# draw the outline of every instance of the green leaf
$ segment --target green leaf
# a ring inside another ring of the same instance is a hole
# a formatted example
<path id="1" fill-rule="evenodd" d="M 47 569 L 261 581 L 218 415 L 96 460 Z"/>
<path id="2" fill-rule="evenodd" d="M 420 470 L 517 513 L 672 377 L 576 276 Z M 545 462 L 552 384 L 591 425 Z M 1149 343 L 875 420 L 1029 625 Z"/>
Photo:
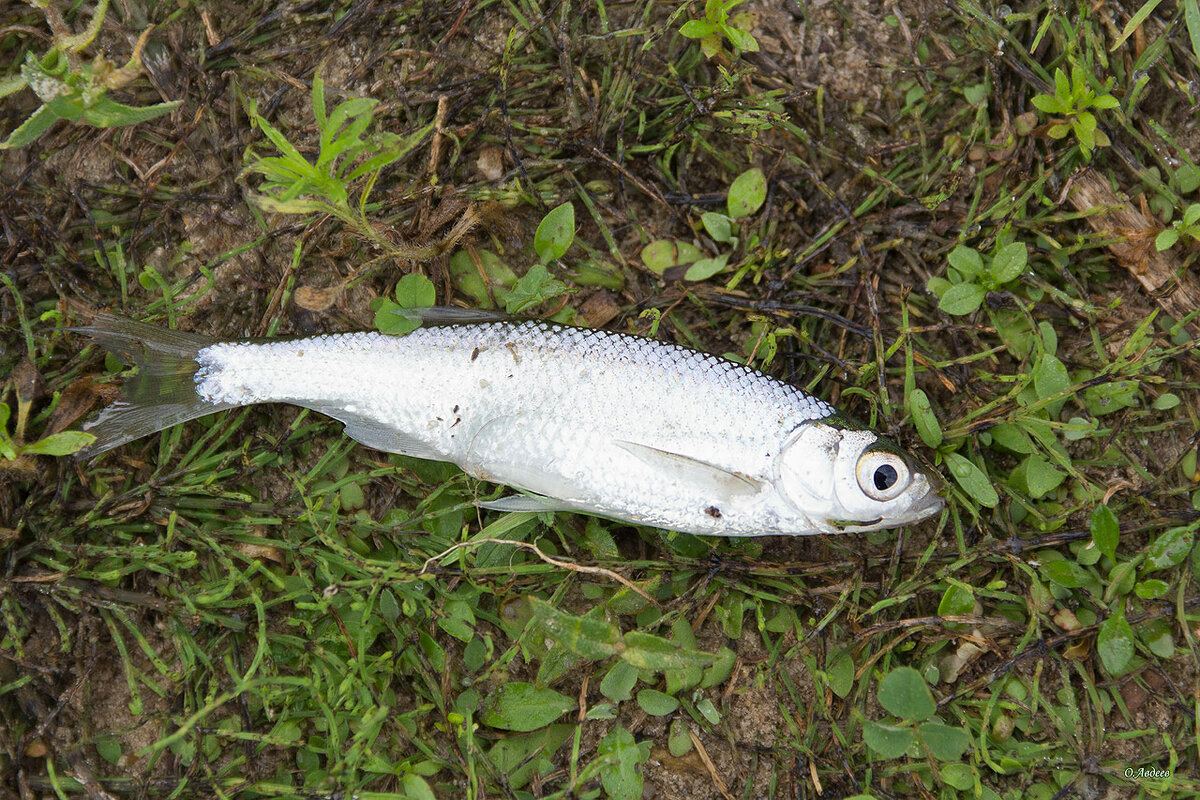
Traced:
<path id="1" fill-rule="evenodd" d="M 684 276 L 685 280 L 692 281 L 703 281 L 715 275 L 724 269 L 729 257 L 728 252 L 713 258 L 707 258 L 697 261 L 689 267 Z"/>
<path id="2" fill-rule="evenodd" d="M 143 107 L 132 107 L 114 101 L 107 97 L 101 97 L 91 105 L 84 108 L 83 117 L 87 122 L 98 127 L 116 127 L 136 124 L 168 114 L 180 105 L 182 101 L 174 101 Z"/>
<path id="3" fill-rule="evenodd" d="M 1124 615 L 1123 608 L 1119 605 L 1117 611 L 1109 616 L 1100 626 L 1097 638 L 1097 652 L 1106 670 L 1114 677 L 1123 674 L 1133 657 L 1135 649 L 1133 632 Z"/>
<path id="4" fill-rule="evenodd" d="M 22 89 L 28 85 L 28 79 L 22 74 L 18 72 L 0 80 L 0 99 L 1 99 Z"/>
<path id="5" fill-rule="evenodd" d="M 1067 109 L 1057 98 L 1050 95 L 1036 95 L 1031 100 L 1032 104 L 1038 109 L 1047 114 L 1063 114 L 1067 113 Z"/>
<path id="6" fill-rule="evenodd" d="M 984 473 L 972 461 L 957 453 L 950 453 L 945 456 L 946 463 L 950 470 L 951 474 L 962 489 L 974 500 L 984 506 L 991 508 L 998 504 L 999 498 L 993 486 Z"/>
<path id="7" fill-rule="evenodd" d="M 826 662 L 826 673 L 830 689 L 840 698 L 845 698 L 853 686 L 855 668 L 852 656 L 848 650 L 841 648 L 834 648 L 827 653 Z"/>
<path id="8" fill-rule="evenodd" d="M 704 697 L 696 703 L 696 710 L 711 724 L 716 725 L 720 723 L 720 715 L 710 698 Z"/>
<path id="9" fill-rule="evenodd" d="M 420 308 L 433 306 L 436 302 L 436 288 L 431 280 L 422 275 L 415 273 L 411 273 L 402 277 L 396 285 L 395 294 L 398 305 L 403 308 Z"/>
<path id="10" fill-rule="evenodd" d="M 617 661 L 609 670 L 601 681 L 600 690 L 603 696 L 614 701 L 620 701 L 629 700 L 632 696 L 632 689 L 636 684 L 638 677 L 637 669 L 624 661 Z"/>
<path id="11" fill-rule="evenodd" d="M 665 716 L 672 713 L 679 707 L 680 703 L 675 697 L 654 689 L 647 688 L 639 691 L 637 695 L 637 702 L 640 708 L 651 716 Z"/>
<path id="12" fill-rule="evenodd" d="M 942 766 L 940 773 L 942 780 L 952 787 L 961 791 L 970 790 L 974 785 L 974 775 L 970 766 L 962 763 L 953 763 Z"/>
<path id="13" fill-rule="evenodd" d="M 1071 124 L 1080 143 L 1082 149 L 1085 155 L 1089 154 L 1091 150 L 1095 147 L 1095 133 L 1097 125 L 1095 117 L 1091 113 L 1085 112 L 1079 113 Z"/>
<path id="14" fill-rule="evenodd" d="M 501 686 L 485 699 L 480 715 L 481 722 L 490 727 L 506 730 L 524 732 L 536 730 L 550 724 L 577 705 L 576 701 L 551 689 L 537 689 L 531 683 L 513 682 Z"/>
<path id="15" fill-rule="evenodd" d="M 706 212 L 701 216 L 701 221 L 705 229 L 716 242 L 729 243 L 732 239 L 732 222 L 729 216 L 715 212 Z"/>
<path id="16" fill-rule="evenodd" d="M 642 249 L 641 257 L 646 267 L 658 275 L 662 275 L 665 270 L 672 267 L 692 263 L 700 259 L 704 253 L 694 245 L 680 240 L 671 240 L 665 239 L 652 242 Z"/>
<path id="17" fill-rule="evenodd" d="M 936 759 L 940 761 L 958 761 L 970 745 L 970 738 L 961 728 L 948 726 L 938 722 L 925 722 L 919 726 L 920 735 L 929 753 Z"/>
<path id="18" fill-rule="evenodd" d="M 418 774 L 412 773 L 408 773 L 402 778 L 403 795 L 406 800 L 436 800 L 436 796 L 426 780 Z"/>
<path id="19" fill-rule="evenodd" d="M 1058 341 L 1057 333 L 1053 326 L 1050 322 L 1043 320 L 1038 323 L 1038 330 L 1042 340 L 1045 354 L 1057 355 Z"/>
<path id="20" fill-rule="evenodd" d="M 966 278 L 972 278 L 980 274 L 984 268 L 983 258 L 977 250 L 963 245 L 957 245 L 950 253 L 947 258 L 950 265 L 956 269 Z"/>
<path id="21" fill-rule="evenodd" d="M 753 168 L 738 176 L 730 186 L 727 199 L 728 213 L 729 217 L 736 220 L 754 214 L 762 206 L 765 201 L 767 191 L 765 175 L 761 169 Z"/>
<path id="22" fill-rule="evenodd" d="M 453 637 L 465 643 L 471 641 L 474 637 L 474 625 L 476 621 L 472 608 L 465 600 L 450 597 L 445 603 L 443 609 L 445 615 L 437 620 L 439 627 Z"/>
<path id="23" fill-rule="evenodd" d="M 1191 549 L 1194 541 L 1194 529 L 1185 527 L 1178 527 L 1169 530 L 1156 538 L 1146 549 L 1143 564 L 1143 572 L 1157 571 L 1173 567 L 1181 563 Z"/>
<path id="24" fill-rule="evenodd" d="M 624 648 L 620 656 L 625 662 L 639 669 L 649 669 L 659 671 L 674 669 L 682 669 L 692 666 L 705 667 L 714 662 L 714 657 L 708 653 L 682 648 L 666 639 L 639 631 L 632 631 L 624 635 Z"/>
<path id="25" fill-rule="evenodd" d="M 569 248 L 575 236 L 575 216 L 573 206 L 570 202 L 565 202 L 548 212 L 536 229 L 534 240 L 534 248 L 543 264 L 563 256 Z"/>
<path id="26" fill-rule="evenodd" d="M 0 150 L 23 147 L 35 141 L 62 117 L 47 106 L 43 105 L 36 110 L 20 125 L 16 128 L 0 146 Z"/>
<path id="27" fill-rule="evenodd" d="M 698 39 L 718 33 L 720 29 L 716 24 L 702 20 L 692 20 L 685 23 L 680 29 L 680 34 L 688 38 Z"/>
<path id="28" fill-rule="evenodd" d="M 1016 425 L 1008 423 L 1001 423 L 987 430 L 992 437 L 992 443 L 1014 453 L 1023 454 L 1029 454 L 1035 451 L 1032 441 L 1027 433 Z"/>
<path id="29" fill-rule="evenodd" d="M 1114 51 L 1119 47 L 1142 26 L 1145 21 L 1153 12 L 1162 0 L 1148 0 L 1132 15 L 1122 30 L 1120 34 L 1110 47 L 1110 52 Z"/>
<path id="30" fill-rule="evenodd" d="M 1072 386 L 1066 366 L 1055 356 L 1043 353 L 1033 371 L 1033 383 L 1039 399 L 1044 399 L 1064 391 Z"/>
<path id="31" fill-rule="evenodd" d="M 1108 579 L 1109 585 L 1104 594 L 1104 602 L 1109 602 L 1114 597 L 1128 594 L 1133 588 L 1135 581 L 1137 563 L 1130 561 L 1120 561 L 1113 566 L 1109 573 Z"/>
<path id="32" fill-rule="evenodd" d="M 1195 0 L 1185 0 L 1182 4 L 1184 8 L 1186 25 L 1193 52 L 1197 60 L 1200 60 L 1200 4 Z"/>
<path id="33" fill-rule="evenodd" d="M 672 720 L 668 732 L 668 749 L 672 756 L 679 758 L 690 752 L 693 747 L 693 743 L 689 734 L 687 724 L 682 718 L 678 717 Z"/>
<path id="34" fill-rule="evenodd" d="M 755 38 L 748 32 L 732 26 L 723 26 L 722 29 L 726 36 L 734 47 L 743 52 L 758 52 L 759 46 Z"/>
<path id="35" fill-rule="evenodd" d="M 401 159 L 418 146 L 436 127 L 436 122 L 431 122 L 404 136 L 386 135 L 381 139 L 386 143 L 377 154 L 366 159 L 356 167 L 343 179 L 347 182 L 352 181 L 359 177 L 381 169 Z"/>
<path id="36" fill-rule="evenodd" d="M 1072 96 L 1070 83 L 1068 78 L 1061 68 L 1056 68 L 1054 77 L 1055 91 L 1055 96 L 1066 105 L 1069 102 Z M 1069 109 L 1071 106 L 1065 106 Z"/>
<path id="37" fill-rule="evenodd" d="M 878 699 L 881 706 L 894 715 L 903 719 L 920 721 L 932 716 L 936 708 L 928 685 L 917 670 L 910 667 L 899 667 L 884 677 L 878 686 Z"/>
<path id="38" fill-rule="evenodd" d="M 923 442 L 930 448 L 936 448 L 943 442 L 943 432 L 933 411 L 927 394 L 922 389 L 914 389 L 909 396 L 909 406 L 913 419 L 914 424 Z"/>
<path id="39" fill-rule="evenodd" d="M 529 601 L 535 618 L 555 641 L 561 644 L 573 653 L 589 660 L 603 660 L 616 655 L 621 637 L 619 629 L 604 619 L 587 616 L 576 616 L 559 610 L 549 603 L 537 597 L 530 597 Z"/>
<path id="40" fill-rule="evenodd" d="M 1025 270 L 1028 258 L 1026 246 L 1023 242 L 1013 242 L 999 249 L 994 255 L 988 270 L 990 275 L 997 285 L 1007 283 L 1019 277 Z"/>
<path id="41" fill-rule="evenodd" d="M 602 739 L 597 749 L 597 756 L 607 762 L 606 767 L 601 770 L 601 782 L 608 797 L 614 800 L 643 800 L 643 780 L 637 769 L 638 765 L 644 758 L 631 733 L 619 725 Z"/>
<path id="42" fill-rule="evenodd" d="M 1098 505 L 1094 510 L 1091 518 L 1090 529 L 1093 541 L 1098 549 L 1111 560 L 1116 561 L 1115 556 L 1119 540 L 1119 527 L 1118 520 L 1114 512 L 1105 505 Z"/>
<path id="43" fill-rule="evenodd" d="M 1139 626 L 1138 635 L 1149 650 L 1160 658 L 1166 659 L 1173 658 L 1175 651 L 1171 623 L 1162 618 L 1149 621 Z"/>
<path id="44" fill-rule="evenodd" d="M 969 588 L 956 584 L 952 584 L 946 588 L 940 601 L 937 612 L 939 616 L 955 615 L 954 616 L 973 614 L 975 606 L 975 598 L 973 593 Z"/>
<path id="45" fill-rule="evenodd" d="M 401 315 L 402 307 L 389 299 L 383 298 L 376 309 L 373 324 L 376 329 L 382 333 L 390 335 L 404 335 L 420 327 L 420 321 Z"/>
<path id="46" fill-rule="evenodd" d="M 551 277 L 544 265 L 539 263 L 532 266 L 526 274 L 518 280 L 516 285 L 510 292 L 505 301 L 506 310 L 512 314 L 517 314 L 568 292 L 568 288 L 563 282 Z"/>
<path id="47" fill-rule="evenodd" d="M 959 283 L 949 287 L 939 300 L 939 309 L 948 314 L 958 316 L 963 316 L 971 313 L 979 308 L 986 296 L 986 288 L 973 283 Z"/>
<path id="48" fill-rule="evenodd" d="M 1056 123 L 1049 126 L 1046 133 L 1053 139 L 1061 139 L 1066 137 L 1071 131 L 1071 125 L 1068 123 Z"/>
<path id="49" fill-rule="evenodd" d="M 1134 592 L 1139 598 L 1148 600 L 1160 598 L 1169 590 L 1170 586 L 1167 582 L 1159 579 L 1152 578 L 1136 582 L 1134 588 Z"/>
<path id="50" fill-rule="evenodd" d="M 732 674 L 737 658 L 736 652 L 727 647 L 723 647 L 716 653 L 714 663 L 704 670 L 699 684 L 700 688 L 710 688 L 724 683 Z"/>
<path id="51" fill-rule="evenodd" d="M 1166 392 L 1157 397 L 1152 403 L 1152 407 L 1156 410 L 1162 411 L 1166 410 L 1170 410 L 1180 405 L 1181 401 L 1178 395 L 1171 392 Z"/>
<path id="52" fill-rule="evenodd" d="M 1073 561 L 1065 560 L 1056 560 L 1045 564 L 1042 571 L 1046 578 L 1059 585 L 1068 588 L 1080 588 L 1091 582 L 1092 576 L 1082 567 Z"/>
<path id="53" fill-rule="evenodd" d="M 1023 491 L 1034 499 L 1039 499 L 1058 487 L 1066 477 L 1066 473 L 1038 454 L 1030 454 L 1010 473 L 1009 480 L 1010 484 Z"/>
<path id="54" fill-rule="evenodd" d="M 120 740 L 114 735 L 107 733 L 101 733 L 96 736 L 95 742 L 95 746 L 98 752 L 106 761 L 115 766 L 117 765 L 122 755 L 122 748 Z"/>
<path id="55" fill-rule="evenodd" d="M 1119 107 L 1119 101 L 1113 96 L 1108 94 L 1104 94 L 1096 97 L 1092 102 L 1092 106 L 1098 109 L 1111 109 Z"/>
<path id="56" fill-rule="evenodd" d="M 1174 177 L 1181 194 L 1189 194 L 1200 188 L 1200 168 L 1189 164 L 1184 164 L 1175 171 Z M 1197 7 L 1199 4 L 1190 0 L 1189 3 L 1192 7 Z"/>
<path id="57" fill-rule="evenodd" d="M 1138 382 L 1133 380 L 1121 380 L 1089 387 L 1084 393 L 1084 401 L 1089 411 L 1094 415 L 1098 416 L 1115 412 L 1124 408 L 1137 406 Z"/>
<path id="58" fill-rule="evenodd" d="M 913 743 L 914 735 L 910 728 L 886 725 L 867 720 L 863 721 L 863 737 L 866 744 L 882 758 L 890 760 L 901 757 Z"/>
<path id="59" fill-rule="evenodd" d="M 77 431 L 64 431 L 23 446 L 20 451 L 24 454 L 34 454 L 56 456 L 65 456 L 76 452 L 94 442 L 96 438 L 93 434 Z"/>

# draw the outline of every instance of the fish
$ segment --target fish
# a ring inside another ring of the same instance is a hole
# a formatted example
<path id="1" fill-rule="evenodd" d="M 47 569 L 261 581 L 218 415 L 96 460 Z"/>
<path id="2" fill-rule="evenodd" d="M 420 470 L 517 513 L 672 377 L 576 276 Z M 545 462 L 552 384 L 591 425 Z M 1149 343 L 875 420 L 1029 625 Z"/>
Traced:
<path id="1" fill-rule="evenodd" d="M 133 321 L 107 312 L 97 313 L 90 325 L 76 328 L 139 371 L 123 385 L 122 397 L 83 428 L 97 438 L 77 456 L 94 456 L 155 432 L 201 416 L 253 404 L 284 403 L 307 408 L 342 422 L 346 436 L 376 450 L 455 464 L 473 478 L 511 487 L 520 493 L 479 504 L 496 511 L 568 511 L 697 535 L 738 537 L 860 532 L 906 525 L 936 515 L 943 506 L 940 480 L 879 434 L 848 422 L 827 402 L 748 366 L 696 350 L 635 335 L 445 308 L 408 311 L 424 324 L 404 336 L 365 331 L 298 338 L 221 340 Z"/>

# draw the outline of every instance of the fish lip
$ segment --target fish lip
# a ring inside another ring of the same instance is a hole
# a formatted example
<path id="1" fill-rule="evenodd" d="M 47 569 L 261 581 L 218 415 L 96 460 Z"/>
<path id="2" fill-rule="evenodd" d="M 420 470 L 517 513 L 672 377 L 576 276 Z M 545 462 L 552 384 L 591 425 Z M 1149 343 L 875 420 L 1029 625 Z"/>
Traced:
<path id="1" fill-rule="evenodd" d="M 927 492 L 909 508 L 909 513 L 914 521 L 924 519 L 940 512 L 945 505 L 945 500 L 938 492 L 939 486 L 937 482 L 927 478 L 929 485 Z"/>

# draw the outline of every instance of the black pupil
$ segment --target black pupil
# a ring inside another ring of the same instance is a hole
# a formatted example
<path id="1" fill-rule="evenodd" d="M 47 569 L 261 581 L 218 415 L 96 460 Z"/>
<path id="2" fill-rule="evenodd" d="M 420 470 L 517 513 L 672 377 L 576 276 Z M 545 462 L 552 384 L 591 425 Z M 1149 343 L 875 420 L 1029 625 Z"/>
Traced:
<path id="1" fill-rule="evenodd" d="M 883 465 L 876 470 L 873 477 L 875 487 L 881 491 L 885 491 L 895 485 L 899 477 L 896 469 L 890 465 Z"/>

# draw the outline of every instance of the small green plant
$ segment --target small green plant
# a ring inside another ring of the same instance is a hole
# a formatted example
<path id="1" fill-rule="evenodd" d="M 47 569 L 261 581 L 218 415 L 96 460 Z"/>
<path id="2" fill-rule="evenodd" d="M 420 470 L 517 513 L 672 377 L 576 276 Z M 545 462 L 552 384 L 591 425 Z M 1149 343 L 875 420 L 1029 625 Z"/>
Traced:
<path id="1" fill-rule="evenodd" d="M 1200 203 L 1193 203 L 1188 206 L 1181 219 L 1174 222 L 1171 227 L 1165 229 L 1159 233 L 1155 240 L 1156 250 L 1162 251 L 1173 247 L 1183 235 L 1189 236 L 1195 240 L 1200 241 Z"/>
<path id="2" fill-rule="evenodd" d="M 1084 70 L 1077 65 L 1072 67 L 1070 80 L 1061 69 L 1055 69 L 1055 93 L 1038 95 L 1032 98 L 1033 105 L 1047 115 L 1052 115 L 1047 133 L 1054 139 L 1063 139 L 1073 131 L 1085 161 L 1090 160 L 1093 149 L 1109 145 L 1108 137 L 1097 126 L 1097 119 L 1089 109 L 1110 109 L 1119 107 L 1119 101 L 1107 91 L 1111 86 L 1111 78 L 1106 85 L 1104 93 L 1098 95 L 1088 84 Z"/>
<path id="3" fill-rule="evenodd" d="M 979 308 L 989 291 L 997 290 L 1020 277 L 1027 265 L 1028 256 L 1025 244 L 1020 242 L 1013 242 L 1006 244 L 998 244 L 987 257 L 971 247 L 959 244 L 948 256 L 950 268 L 949 278 L 932 278 L 927 287 L 939 297 L 939 308 L 946 313 L 958 316 L 970 314 Z"/>
<path id="4" fill-rule="evenodd" d="M 561 258 L 567 251 L 574 240 L 575 232 L 575 218 L 573 205 L 565 201 L 547 213 L 536 229 L 534 240 L 534 247 L 542 264 Z"/>
<path id="5" fill-rule="evenodd" d="M 946 725 L 935 716 L 936 706 L 927 682 L 917 670 L 910 667 L 900 667 L 886 674 L 879 684 L 877 697 L 880 705 L 897 719 L 880 722 L 863 719 L 863 737 L 868 746 L 883 759 L 896 759 L 904 756 L 919 737 L 924 752 L 934 759 L 950 762 L 958 761 L 970 745 L 970 738 L 962 728 Z"/>
<path id="6" fill-rule="evenodd" d="M 375 312 L 374 325 L 376 329 L 383 333 L 398 335 L 406 334 L 420 326 L 418 322 L 399 313 L 404 309 L 420 308 L 433 306 L 436 302 L 436 289 L 432 281 L 422 275 L 413 273 L 404 276 L 399 280 L 395 288 L 395 301 L 385 297 L 373 301 L 372 306 Z"/>
<path id="7" fill-rule="evenodd" d="M 505 310 L 511 314 L 519 314 L 544 302 L 569 292 L 565 283 L 552 277 L 544 265 L 539 263 L 530 268 L 528 272 L 518 280 L 505 299 Z"/>
<path id="8" fill-rule="evenodd" d="M 746 0 L 706 0 L 703 19 L 689 21 L 682 26 L 680 33 L 685 37 L 699 40 L 702 51 L 707 58 L 714 58 L 723 52 L 723 41 L 728 41 L 733 48 L 735 57 L 742 52 L 757 52 L 759 48 L 758 42 L 749 31 L 754 25 L 754 14 L 746 12 L 730 16 L 730 11 Z"/>
<path id="9" fill-rule="evenodd" d="M 319 146 L 316 161 L 310 161 L 279 131 L 257 112 L 256 104 L 250 104 L 250 117 L 281 155 L 254 157 L 243 171 L 243 175 L 257 173 L 265 178 L 253 200 L 260 208 L 277 213 L 306 215 L 315 213 L 333 215 L 392 257 L 417 260 L 427 260 L 443 253 L 463 236 L 478 220 L 473 210 L 468 210 L 443 240 L 428 244 L 399 243 L 381 233 L 367 216 L 370 194 L 382 171 L 411 152 L 434 128 L 433 121 L 404 136 L 383 132 L 367 135 L 378 101 L 370 98 L 354 98 L 342 103 L 327 114 L 323 80 L 318 73 L 313 76 L 312 105 L 319 132 Z M 356 197 L 352 199 L 352 184 L 361 179 L 366 181 Z"/>
<path id="10" fill-rule="evenodd" d="M 706 212 L 701 215 L 701 223 L 704 229 L 715 242 L 728 245 L 732 250 L 713 257 L 703 257 L 703 252 L 696 246 L 684 241 L 666 239 L 653 241 L 643 248 L 641 256 L 647 268 L 661 276 L 668 268 L 690 265 L 683 276 L 686 281 L 703 281 L 725 270 L 734 250 L 738 247 L 740 239 L 735 233 L 737 220 L 750 216 L 760 209 L 766 198 L 766 179 L 761 169 L 753 168 L 738 176 L 732 183 L 727 194 L 727 213 Z"/>
<path id="11" fill-rule="evenodd" d="M 1138 652 L 1167 660 L 1176 654 L 1171 625 L 1156 612 L 1160 599 L 1169 595 L 1172 589 L 1170 570 L 1180 565 L 1192 551 L 1197 525 L 1171 528 L 1157 535 L 1139 552 L 1130 556 L 1118 552 L 1120 533 L 1117 516 L 1104 504 L 1094 507 L 1090 525 L 1091 541 L 1077 543 L 1071 547 L 1071 556 L 1046 550 L 1040 569 L 1051 596 L 1061 609 L 1073 609 L 1069 615 L 1061 610 L 1056 618 L 1060 626 L 1069 630 L 1098 622 L 1095 608 L 1104 609 L 1106 615 L 1098 627 L 1096 650 L 1103 668 L 1115 679 L 1141 667 L 1146 661 Z"/>
<path id="12" fill-rule="evenodd" d="M 65 431 L 49 435 L 31 443 L 22 443 L 25 415 L 19 415 L 17 430 L 13 433 L 8 432 L 8 424 L 11 414 L 11 409 L 7 403 L 0 403 L 0 468 L 11 468 L 20 469 L 29 465 L 23 462 L 24 456 L 37 455 L 63 456 L 73 454 L 96 440 L 92 434 L 76 431 Z"/>
<path id="13" fill-rule="evenodd" d="M 0 150 L 22 147 L 34 142 L 58 121 L 82 122 L 97 127 L 120 127 L 147 121 L 168 113 L 179 105 L 179 100 L 142 107 L 127 106 L 106 96 L 109 90 L 122 88 L 134 80 L 143 70 L 140 57 L 151 28 L 143 32 L 125 66 L 116 68 L 99 54 L 89 63 L 81 62 L 78 54 L 90 45 L 99 31 L 107 10 L 108 0 L 101 0 L 93 14 L 90 24 L 82 33 L 73 34 L 67 26 L 60 11 L 46 0 L 31 0 L 32 4 L 42 10 L 53 33 L 51 47 L 40 58 L 28 51 L 18 74 L 0 81 L 0 99 L 28 86 L 43 103 L 0 144 Z"/>

